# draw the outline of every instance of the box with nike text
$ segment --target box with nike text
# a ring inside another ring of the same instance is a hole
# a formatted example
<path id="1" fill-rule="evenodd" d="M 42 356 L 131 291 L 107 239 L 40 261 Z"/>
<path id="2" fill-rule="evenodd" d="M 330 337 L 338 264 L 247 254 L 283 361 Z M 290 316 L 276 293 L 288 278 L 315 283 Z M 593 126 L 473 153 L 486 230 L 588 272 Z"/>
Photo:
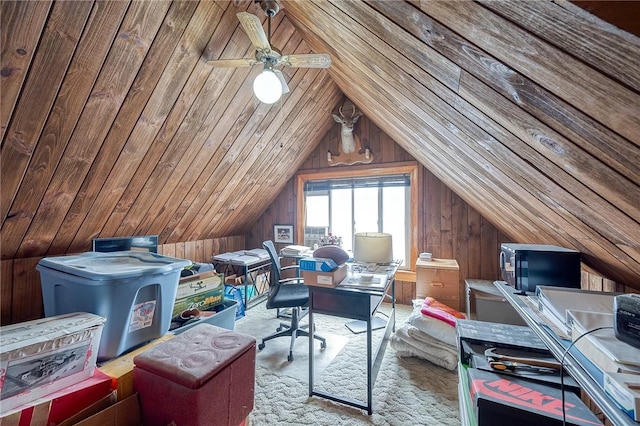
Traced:
<path id="1" fill-rule="evenodd" d="M 477 426 L 516 425 L 520 426 L 563 426 L 562 395 L 560 389 L 511 376 L 498 374 L 473 368 L 467 368 L 467 374 L 472 406 L 477 418 Z M 602 423 L 574 393 L 565 391 L 565 407 L 566 425 L 585 426 L 602 425 Z"/>

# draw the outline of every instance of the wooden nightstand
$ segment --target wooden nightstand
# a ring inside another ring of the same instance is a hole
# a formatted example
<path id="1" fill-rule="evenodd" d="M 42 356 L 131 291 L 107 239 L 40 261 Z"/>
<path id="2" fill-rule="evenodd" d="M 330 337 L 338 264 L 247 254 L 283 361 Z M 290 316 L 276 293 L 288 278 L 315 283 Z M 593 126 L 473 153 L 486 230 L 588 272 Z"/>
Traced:
<path id="1" fill-rule="evenodd" d="M 418 259 L 416 263 L 416 298 L 424 298 L 429 296 L 459 311 L 465 311 L 460 295 L 461 293 L 458 262 L 454 259 L 437 259 L 435 258 L 430 261 L 426 261 Z"/>

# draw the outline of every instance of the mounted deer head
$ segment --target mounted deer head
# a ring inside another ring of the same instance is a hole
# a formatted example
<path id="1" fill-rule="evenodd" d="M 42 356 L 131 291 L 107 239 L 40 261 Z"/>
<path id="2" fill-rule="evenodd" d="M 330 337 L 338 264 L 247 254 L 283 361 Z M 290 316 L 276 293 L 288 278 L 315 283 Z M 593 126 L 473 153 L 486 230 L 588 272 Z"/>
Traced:
<path id="1" fill-rule="evenodd" d="M 358 137 L 354 133 L 354 126 L 362 114 L 351 101 L 347 100 L 339 109 L 339 115 L 332 114 L 335 121 L 341 125 L 340 143 L 338 147 L 338 153 L 334 155 L 330 149 L 327 154 L 327 160 L 330 166 L 339 164 L 350 165 L 358 163 L 369 163 L 373 160 L 373 156 L 368 146 L 363 148 Z"/>
<path id="2" fill-rule="evenodd" d="M 361 116 L 361 112 L 357 110 L 354 104 L 349 102 L 351 109 L 346 116 L 342 109 L 349 104 L 347 103 L 339 107 L 339 116 L 335 114 L 332 114 L 335 121 L 341 125 L 341 147 L 343 153 L 348 154 L 355 152 L 356 148 L 356 142 L 354 139 L 353 130 L 355 124 Z"/>

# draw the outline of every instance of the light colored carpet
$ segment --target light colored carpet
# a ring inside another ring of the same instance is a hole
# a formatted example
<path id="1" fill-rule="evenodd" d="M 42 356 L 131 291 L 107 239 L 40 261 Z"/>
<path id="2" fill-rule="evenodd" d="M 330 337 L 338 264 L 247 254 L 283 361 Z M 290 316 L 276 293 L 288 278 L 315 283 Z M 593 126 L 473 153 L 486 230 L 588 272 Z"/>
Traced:
<path id="1" fill-rule="evenodd" d="M 373 391 L 373 415 L 368 415 L 365 411 L 317 397 L 308 397 L 308 338 L 298 338 L 294 351 L 294 362 L 287 363 L 289 338 L 280 338 L 266 342 L 265 349 L 257 352 L 256 369 L 255 407 L 250 416 L 251 426 L 272 425 L 394 425 L 409 426 L 413 425 L 446 426 L 460 425 L 457 390 L 457 373 L 442 368 L 420 358 L 399 358 L 389 344 Z M 366 401 L 366 333 L 354 334 L 344 325 L 351 320 L 315 314 L 316 332 L 327 338 L 327 349 L 321 352 L 316 341 L 314 384 L 316 388 L 348 398 Z M 254 336 L 258 340 L 274 331 L 281 320 L 276 318 L 274 310 L 267 310 L 262 303 L 246 311 L 247 315 L 235 323 L 236 331 Z M 399 305 L 396 314 L 397 328 L 411 312 L 411 306 Z M 374 334 L 374 348 L 383 334 L 383 330 L 376 330 Z M 388 306 L 382 306 L 381 311 L 388 312 Z"/>

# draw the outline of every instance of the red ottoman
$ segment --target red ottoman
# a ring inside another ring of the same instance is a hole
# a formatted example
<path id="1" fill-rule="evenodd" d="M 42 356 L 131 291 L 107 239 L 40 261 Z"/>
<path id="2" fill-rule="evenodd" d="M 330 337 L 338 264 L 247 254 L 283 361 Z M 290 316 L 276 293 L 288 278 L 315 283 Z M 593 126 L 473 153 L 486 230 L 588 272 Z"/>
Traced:
<path id="1" fill-rule="evenodd" d="M 139 393 L 143 425 L 166 425 L 173 421 L 179 426 L 220 425 L 239 426 L 253 409 L 254 401 L 255 367 L 255 339 L 250 336 L 207 324 L 199 324 L 191 329 L 136 356 L 133 361 L 135 365 L 133 379 L 134 390 Z"/>

